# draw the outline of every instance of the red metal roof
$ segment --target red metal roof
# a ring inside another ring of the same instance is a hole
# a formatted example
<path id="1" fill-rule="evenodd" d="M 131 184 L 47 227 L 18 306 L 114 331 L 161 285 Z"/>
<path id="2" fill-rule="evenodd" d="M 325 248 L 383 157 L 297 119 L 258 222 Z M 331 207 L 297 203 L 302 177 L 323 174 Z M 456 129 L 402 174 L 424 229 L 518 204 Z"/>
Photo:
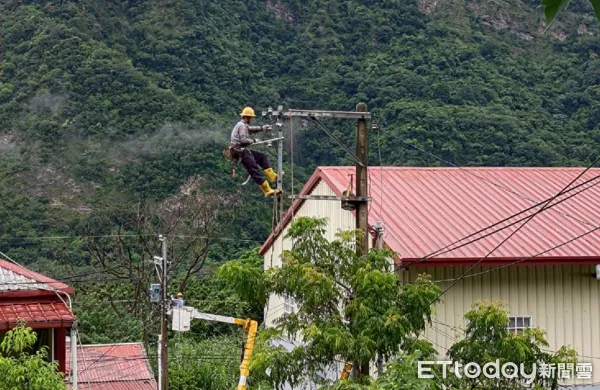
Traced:
<path id="1" fill-rule="evenodd" d="M 125 343 L 121 344 L 95 345 L 78 346 L 78 375 L 79 389 L 92 390 L 155 390 L 157 385 L 142 343 Z M 70 348 L 67 347 L 67 372 L 70 372 Z"/>
<path id="2" fill-rule="evenodd" d="M 26 325 L 33 328 L 70 327 L 75 319 L 73 313 L 61 302 L 20 302 L 18 303 L 0 303 L 0 330 L 10 329 L 18 324 L 19 320 L 25 321 Z"/>
<path id="3" fill-rule="evenodd" d="M 369 174 L 370 197 L 369 224 L 382 220 L 386 230 L 384 244 L 397 253 L 403 262 L 412 262 L 466 236 L 525 209 L 556 194 L 580 174 L 585 168 L 451 168 L 371 167 Z M 600 224 L 600 187 L 594 182 L 583 187 L 589 189 L 538 215 L 489 257 L 485 264 L 508 262 L 537 254 L 586 232 Z M 596 263 L 600 261 L 600 232 L 596 232 L 529 261 L 538 265 L 542 262 L 565 263 L 579 262 Z M 423 265 L 470 264 L 484 256 L 521 224 L 516 225 L 476 242 L 428 260 Z M 315 171 L 300 194 L 309 194 L 319 181 L 323 179 L 339 196 L 348 185 L 349 175 L 355 172 L 355 167 L 320 167 Z M 284 226 L 291 222 L 292 210 L 297 210 L 303 202 L 297 200 L 284 217 L 281 224 L 263 245 L 261 253 L 265 253 Z M 573 185 L 579 184 L 599 174 L 600 169 L 591 169 Z M 520 217 L 531 215 L 538 208 Z"/>
<path id="4" fill-rule="evenodd" d="M 81 383 L 78 385 L 78 389 L 83 390 L 157 390 L 157 385 L 156 381 L 131 381 L 129 382 L 123 381 L 121 382 L 116 382 L 94 383 L 90 384 L 86 383 Z"/>
<path id="5" fill-rule="evenodd" d="M 0 259 L 0 297 L 5 296 L 22 296 L 45 295 L 54 295 L 53 290 L 58 290 L 73 295 L 73 289 L 65 284 L 5 260 Z"/>

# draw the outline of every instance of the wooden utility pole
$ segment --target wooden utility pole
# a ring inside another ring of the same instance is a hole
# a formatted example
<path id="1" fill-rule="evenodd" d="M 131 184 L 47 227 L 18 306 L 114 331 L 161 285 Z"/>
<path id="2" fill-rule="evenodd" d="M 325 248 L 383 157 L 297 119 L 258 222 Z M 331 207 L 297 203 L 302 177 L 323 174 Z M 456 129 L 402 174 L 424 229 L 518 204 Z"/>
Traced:
<path id="1" fill-rule="evenodd" d="M 167 252 L 167 236 L 161 236 L 160 239 L 162 242 L 162 267 L 161 290 L 162 297 L 161 318 L 161 362 L 160 360 L 161 368 L 161 390 L 168 390 L 168 358 L 167 351 L 168 353 L 167 316 L 168 302 L 167 285 L 168 287 L 167 278 L 168 269 Z"/>
<path id="2" fill-rule="evenodd" d="M 263 116 L 267 116 L 276 121 L 278 125 L 285 121 L 290 121 L 294 118 L 304 118 L 311 121 L 317 125 L 349 155 L 353 158 L 356 164 L 356 196 L 348 194 L 341 196 L 313 195 L 292 195 L 290 199 L 313 200 L 321 200 L 342 201 L 341 207 L 345 210 L 354 210 L 356 214 L 356 229 L 362 230 L 362 237 L 356 249 L 359 256 L 368 254 L 369 246 L 368 203 L 369 202 L 367 169 L 368 165 L 367 148 L 368 140 L 367 131 L 367 123 L 371 118 L 371 114 L 367 110 L 367 104 L 359 103 L 356 107 L 356 111 L 339 111 L 305 110 L 291 109 L 284 112 L 281 105 L 276 111 L 269 107 L 268 111 L 263 112 Z M 349 148 L 321 123 L 319 119 L 343 119 L 356 120 L 356 153 Z M 354 362 L 352 370 L 360 376 L 369 376 L 369 362 Z M 282 148 L 278 148 L 278 172 L 281 172 L 282 160 Z M 347 376 L 351 366 L 347 364 L 343 375 Z M 281 132 L 278 137 L 283 137 Z"/>
<path id="3" fill-rule="evenodd" d="M 364 198 L 368 197 L 368 184 L 367 169 L 368 165 L 367 146 L 368 142 L 367 131 L 367 118 L 360 118 L 357 120 L 356 135 L 356 155 L 362 164 L 356 164 L 356 198 Z M 368 201 L 357 202 L 356 217 L 356 228 L 361 230 L 363 234 L 360 244 L 357 249 L 358 254 L 366 255 L 369 249 L 368 216 Z M 359 103 L 356 107 L 356 112 L 367 112 L 367 105 L 364 103 Z"/>

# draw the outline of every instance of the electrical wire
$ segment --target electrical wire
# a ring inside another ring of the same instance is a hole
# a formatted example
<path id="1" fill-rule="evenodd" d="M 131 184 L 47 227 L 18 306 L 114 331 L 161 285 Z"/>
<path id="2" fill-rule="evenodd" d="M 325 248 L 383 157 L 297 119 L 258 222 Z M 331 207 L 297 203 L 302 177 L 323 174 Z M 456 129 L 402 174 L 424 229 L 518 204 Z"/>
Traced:
<path id="1" fill-rule="evenodd" d="M 503 190 L 513 194 L 531 202 L 536 202 L 535 200 L 524 195 L 520 193 L 515 190 L 497 183 L 483 176 L 478 175 L 474 172 L 464 167 L 459 166 L 434 154 L 411 143 L 401 137 L 396 137 L 403 143 L 416 149 L 438 160 L 443 162 L 448 165 L 456 168 L 490 184 Z M 562 213 L 563 216 L 569 217 L 577 220 L 575 217 L 565 213 Z M 584 223 L 588 223 L 583 220 L 578 220 L 579 222 Z"/>
<path id="2" fill-rule="evenodd" d="M 67 307 L 68 307 L 72 314 L 73 311 L 72 304 L 72 300 L 69 294 L 63 291 L 47 286 L 49 288 L 45 288 L 37 286 L 37 290 L 38 289 L 53 291 L 62 303 Z M 11 262 L 20 267 L 31 275 L 32 279 L 36 280 L 37 276 L 30 270 L 26 268 L 4 253 L 0 251 L 0 255 L 2 256 L 7 260 Z M 81 339 L 77 337 L 78 332 L 75 332 L 75 336 L 80 345 L 82 345 Z M 67 304 L 61 295 L 62 293 L 66 296 L 69 303 Z M 45 283 L 39 283 L 43 285 Z"/>
<path id="3" fill-rule="evenodd" d="M 96 235 L 75 235 L 53 236 L 18 237 L 0 237 L 0 241 L 13 241 L 48 240 L 75 239 L 81 239 L 85 238 L 89 239 L 96 238 L 113 238 L 136 237 L 160 236 L 162 234 L 154 233 L 149 233 L 145 234 L 118 234 Z M 185 235 L 179 234 L 175 234 L 173 235 L 168 235 L 169 238 L 194 238 L 210 240 L 232 241 L 250 243 L 263 243 L 264 240 L 245 239 L 220 236 Z"/>
<path id="4" fill-rule="evenodd" d="M 456 168 L 476 178 L 503 190 L 513 194 L 531 202 L 535 202 L 537 201 L 520 193 L 515 190 L 497 183 L 483 176 L 479 175 L 473 171 L 457 165 L 409 142 L 401 137 L 397 137 L 401 142 L 418 150 L 448 165 Z M 562 215 L 576 220 L 582 223 L 590 224 L 590 222 L 578 218 L 569 214 L 562 212 L 559 210 L 552 210 Z M 383 120 L 386 127 L 388 126 L 386 119 L 383 116 Z M 540 203 L 536 203 L 533 207 L 537 207 Z M 444 249 L 456 243 L 457 242 L 450 244 L 446 247 Z M 417 262 L 409 264 L 412 265 L 419 264 Z M 424 261 L 422 257 L 418 262 Z M 473 234 L 478 234 L 480 231 Z M 490 227 L 483 229 L 486 230 Z M 464 238 L 458 241 L 462 241 Z M 515 217 L 512 216 L 508 218 Z M 530 208 L 526 210 L 532 209 Z"/>
<path id="5" fill-rule="evenodd" d="M 111 379 L 111 381 L 115 381 L 123 380 L 126 376 L 131 374 L 130 370 L 133 368 L 138 366 L 142 364 L 148 364 L 147 358 L 138 358 L 139 360 L 138 362 L 134 363 L 126 370 L 121 370 L 123 371 L 120 376 Z M 93 377 L 94 383 L 103 382 L 102 379 L 114 376 L 116 372 L 112 371 L 104 375 L 96 376 Z M 120 365 L 124 362 L 116 362 L 114 363 L 100 366 L 104 369 L 110 367 L 117 366 L 115 365 Z M 88 389 L 92 389 L 91 384 L 90 383 Z M 81 375 L 85 370 L 77 374 Z M 88 378 L 88 382 L 92 381 Z M 146 378 L 149 379 L 151 378 Z"/>
<path id="6" fill-rule="evenodd" d="M 508 264 L 497 267 L 484 271 L 464 276 L 464 278 L 468 278 L 482 275 L 490 273 L 509 267 L 522 263 L 529 260 L 540 256 L 546 253 L 559 248 L 565 245 L 567 245 L 573 242 L 597 231 L 600 230 L 600 226 L 599 226 L 559 244 L 536 254 L 531 256 L 526 257 Z M 436 280 L 432 282 L 436 283 L 447 282 L 455 281 L 457 279 L 446 279 L 444 280 Z"/>
<path id="7" fill-rule="evenodd" d="M 445 253 L 450 252 L 470 244 L 513 226 L 529 218 L 532 214 L 521 218 L 493 231 L 469 241 L 465 242 L 458 246 L 454 247 L 453 246 L 461 242 L 477 235 L 497 226 L 509 221 L 518 216 L 526 213 L 542 205 L 547 204 L 547 206 L 545 210 L 550 209 L 599 184 L 600 182 L 597 182 L 553 203 L 549 203 L 555 200 L 556 196 L 546 199 L 519 212 L 507 217 L 484 228 L 470 234 L 447 245 L 421 258 L 417 261 L 407 264 L 407 267 L 419 264 L 429 259 Z M 573 187 L 559 195 L 564 195 L 576 189 L 599 179 L 600 179 L 600 175 L 597 175 L 576 186 Z"/>
<path id="8" fill-rule="evenodd" d="M 432 344 L 436 346 L 441 349 L 448 351 L 448 349 L 438 344 L 432 340 L 423 335 L 420 336 L 422 337 L 428 341 Z"/>
<path id="9" fill-rule="evenodd" d="M 95 362 L 90 365 L 86 367 L 82 371 L 77 374 L 82 374 L 89 369 L 99 362 L 118 345 L 123 343 L 121 342 L 117 342 L 119 343 L 112 343 L 111 347 L 106 350 Z M 155 318 L 155 322 L 149 322 L 144 328 L 138 329 L 141 330 L 148 330 L 149 327 L 154 325 L 156 324 L 156 320 Z M 153 314 L 157 309 L 162 308 L 162 304 L 158 305 L 156 305 L 156 307 L 149 313 L 152 318 Z M 142 326 L 143 324 L 143 323 L 133 328 L 135 329 Z"/>
<path id="10" fill-rule="evenodd" d="M 545 205 L 539 210 L 530 216 L 516 229 L 509 235 L 505 238 L 482 258 L 471 267 L 460 277 L 453 282 L 432 301 L 430 305 L 432 304 L 440 298 L 472 271 L 476 267 L 480 264 L 486 259 L 496 250 L 506 242 L 512 237 L 530 221 L 536 216 L 544 211 L 551 202 L 563 193 L 573 184 L 588 171 L 600 160 L 600 156 L 594 160 L 595 161 L 591 164 L 574 178 L 571 182 L 555 195 L 547 201 Z"/>

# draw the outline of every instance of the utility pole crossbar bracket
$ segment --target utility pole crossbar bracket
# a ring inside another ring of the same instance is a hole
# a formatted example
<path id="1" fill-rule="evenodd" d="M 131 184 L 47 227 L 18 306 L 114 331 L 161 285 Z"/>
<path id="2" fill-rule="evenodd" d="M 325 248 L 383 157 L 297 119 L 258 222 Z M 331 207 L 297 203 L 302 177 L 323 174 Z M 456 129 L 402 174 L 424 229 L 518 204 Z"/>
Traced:
<path id="1" fill-rule="evenodd" d="M 269 111 L 269 114 L 276 117 L 291 118 L 289 117 L 312 118 L 320 118 L 343 119 L 371 119 L 371 113 L 367 112 L 345 111 L 334 111 L 312 110 L 305 110 L 291 109 L 287 111 Z"/>
<path id="2" fill-rule="evenodd" d="M 264 140 L 260 140 L 250 145 L 257 145 L 262 144 L 275 142 L 284 139 L 284 137 L 278 137 L 276 138 Z"/>
<path id="3" fill-rule="evenodd" d="M 351 211 L 356 210 L 356 227 L 365 233 L 357 250 L 360 253 L 366 254 L 368 250 L 368 203 L 370 199 L 368 198 L 367 171 L 368 164 L 367 151 L 367 122 L 372 120 L 372 116 L 365 103 L 359 103 L 356 107 L 356 111 L 333 111 L 292 109 L 284 110 L 282 105 L 277 106 L 277 109 L 269 108 L 262 112 L 262 116 L 275 122 L 275 126 L 278 131 L 278 138 L 283 138 L 282 126 L 285 121 L 290 121 L 296 118 L 304 118 L 315 123 L 353 159 L 356 165 L 356 187 L 355 191 L 356 197 L 313 197 L 309 198 L 293 197 L 291 199 L 342 200 L 342 209 Z M 323 119 L 348 119 L 356 121 L 356 152 L 352 151 L 325 126 L 319 121 Z M 282 190 L 283 142 L 278 140 L 278 171 L 277 188 Z M 280 219 L 283 214 L 283 203 L 278 196 L 275 201 L 274 210 L 279 209 L 279 213 L 274 214 L 274 226 L 278 226 Z"/>
<path id="4" fill-rule="evenodd" d="M 312 200 L 326 200 L 337 201 L 358 202 L 370 202 L 372 198 L 368 197 L 354 197 L 338 196 L 316 195 L 294 195 L 292 196 L 288 196 L 288 199 Z"/>

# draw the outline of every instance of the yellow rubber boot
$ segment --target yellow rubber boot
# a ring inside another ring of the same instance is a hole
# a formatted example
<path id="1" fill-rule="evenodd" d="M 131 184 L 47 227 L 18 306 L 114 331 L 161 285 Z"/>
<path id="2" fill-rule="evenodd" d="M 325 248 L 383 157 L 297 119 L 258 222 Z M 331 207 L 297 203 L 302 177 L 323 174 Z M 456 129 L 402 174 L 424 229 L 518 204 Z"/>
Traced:
<path id="1" fill-rule="evenodd" d="M 264 181 L 260 186 L 261 189 L 266 197 L 272 196 L 280 192 L 280 190 L 275 190 L 271 189 L 270 185 L 269 185 L 268 181 Z"/>
<path id="2" fill-rule="evenodd" d="M 269 182 L 274 183 L 277 181 L 277 177 L 278 177 L 277 173 L 271 168 L 267 168 L 269 169 L 265 169 L 264 172 L 265 176 Z M 282 174 L 283 176 L 283 171 Z"/>

